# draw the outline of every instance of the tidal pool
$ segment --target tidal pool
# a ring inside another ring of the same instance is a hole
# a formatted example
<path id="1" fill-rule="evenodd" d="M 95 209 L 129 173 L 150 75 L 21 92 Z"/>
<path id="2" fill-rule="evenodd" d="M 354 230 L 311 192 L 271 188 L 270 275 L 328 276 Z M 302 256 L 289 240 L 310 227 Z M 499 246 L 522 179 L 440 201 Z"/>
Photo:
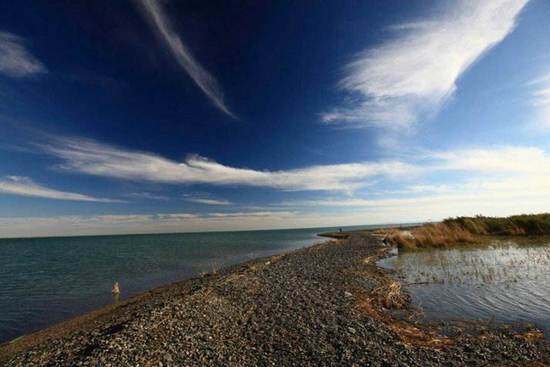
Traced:
<path id="1" fill-rule="evenodd" d="M 550 337 L 550 240 L 546 239 L 535 244 L 531 242 L 518 244 L 509 240 L 493 240 L 490 246 L 400 252 L 396 255 L 379 261 L 379 266 L 396 270 L 403 276 L 414 305 L 422 308 L 426 321 L 473 320 L 491 320 L 507 323 L 525 323 L 534 324 L 544 331 L 546 339 Z"/>

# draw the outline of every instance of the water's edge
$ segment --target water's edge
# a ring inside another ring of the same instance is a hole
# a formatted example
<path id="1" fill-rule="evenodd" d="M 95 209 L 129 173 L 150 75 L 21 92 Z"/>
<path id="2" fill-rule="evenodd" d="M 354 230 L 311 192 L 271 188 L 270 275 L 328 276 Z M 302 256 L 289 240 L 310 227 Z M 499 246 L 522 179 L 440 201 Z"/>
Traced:
<path id="1" fill-rule="evenodd" d="M 317 233 L 338 228 L 308 229 L 263 231 L 227 232 L 192 234 L 145 235 L 129 236 L 105 236 L 57 238 L 9 239 L 0 240 L 0 294 L 0 344 L 56 324 L 140 295 L 160 287 L 194 278 L 202 274 L 210 273 L 255 259 L 292 251 L 324 241 Z M 114 298 L 110 291 L 114 281 L 120 281 L 122 295 Z M 350 230 L 357 227 L 343 227 Z"/>
<path id="2" fill-rule="evenodd" d="M 378 266 L 395 271 L 412 299 L 412 305 L 422 311 L 421 322 L 432 322 L 441 323 L 467 320 L 493 322 L 501 324 L 519 325 L 532 324 L 543 331 L 546 337 L 550 337 L 550 256 L 550 246 L 546 245 L 529 246 L 500 239 L 490 246 L 469 246 L 465 248 L 396 252 L 393 256 L 377 261 Z"/>

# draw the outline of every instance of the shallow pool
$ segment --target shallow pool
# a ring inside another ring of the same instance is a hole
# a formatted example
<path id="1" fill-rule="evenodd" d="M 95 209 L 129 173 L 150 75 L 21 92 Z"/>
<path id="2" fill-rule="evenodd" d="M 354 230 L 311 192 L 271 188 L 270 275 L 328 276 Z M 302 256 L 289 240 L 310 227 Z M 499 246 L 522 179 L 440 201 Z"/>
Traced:
<path id="1" fill-rule="evenodd" d="M 545 240 L 538 243 L 524 243 L 520 244 L 507 240 L 494 240 L 490 246 L 408 252 L 400 252 L 394 256 L 379 261 L 380 266 L 397 270 L 404 276 L 404 280 L 411 295 L 413 304 L 422 308 L 425 318 L 429 321 L 468 320 L 490 320 L 509 323 L 532 323 L 544 331 L 546 337 L 550 337 L 550 241 Z"/>

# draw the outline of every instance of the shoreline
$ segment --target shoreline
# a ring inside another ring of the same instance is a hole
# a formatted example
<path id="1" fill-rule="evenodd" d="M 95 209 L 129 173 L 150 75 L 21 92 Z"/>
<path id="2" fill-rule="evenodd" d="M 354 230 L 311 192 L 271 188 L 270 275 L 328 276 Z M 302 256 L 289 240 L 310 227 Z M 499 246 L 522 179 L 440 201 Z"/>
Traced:
<path id="1" fill-rule="evenodd" d="M 444 336 L 437 328 L 414 321 L 414 313 L 392 272 L 375 266 L 376 261 L 386 255 L 390 248 L 373 236 L 354 234 L 344 240 L 332 240 L 278 255 L 256 259 L 222 269 L 218 272 L 165 285 L 31 334 L 25 335 L 0 345 L 0 362 L 10 366 L 29 366 L 46 364 L 69 365 L 79 362 L 83 365 L 153 363 L 197 365 L 205 364 L 252 365 L 271 363 L 317 365 L 391 361 L 413 365 L 459 365 L 467 360 L 469 366 L 515 362 L 520 363 L 549 363 L 550 344 L 534 331 L 521 333 L 503 330 L 488 330 L 480 324 L 463 330 L 456 326 L 455 336 Z"/>

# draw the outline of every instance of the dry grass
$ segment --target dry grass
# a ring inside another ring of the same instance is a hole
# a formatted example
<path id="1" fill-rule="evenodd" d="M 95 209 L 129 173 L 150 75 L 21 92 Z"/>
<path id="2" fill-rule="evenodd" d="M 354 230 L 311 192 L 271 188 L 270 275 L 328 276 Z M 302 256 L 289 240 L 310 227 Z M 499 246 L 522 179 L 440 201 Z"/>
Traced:
<path id="1" fill-rule="evenodd" d="M 388 312 L 383 309 L 383 304 L 387 302 L 395 302 L 395 298 L 387 299 L 383 295 L 386 293 L 392 293 L 391 288 L 393 284 L 399 284 L 395 282 L 390 282 L 387 286 L 383 286 L 367 295 L 364 291 L 359 291 L 354 292 L 356 299 L 355 307 L 360 312 L 367 315 L 372 318 L 382 322 L 390 328 L 401 341 L 409 345 L 414 345 L 434 348 L 438 349 L 453 344 L 452 340 L 433 331 L 425 328 L 421 328 L 402 320 L 398 320 L 392 317 Z M 400 288 L 394 288 L 393 292 L 401 294 L 401 289 Z M 397 304 L 402 307 L 401 303 Z"/>
<path id="2" fill-rule="evenodd" d="M 504 218 L 496 217 L 486 217 L 482 216 L 449 218 L 440 223 L 432 224 L 427 224 L 407 230 L 397 229 L 379 230 L 378 233 L 384 233 L 387 241 L 400 247 L 407 249 L 430 248 L 444 248 L 462 244 L 480 243 L 481 236 L 494 235 L 517 236 L 525 236 L 532 235 L 537 236 L 550 234 L 550 214 L 546 214 L 518 215 Z"/>
<path id="3" fill-rule="evenodd" d="M 482 235 L 507 235 L 511 236 L 526 235 L 543 235 L 550 234 L 550 213 L 543 213 L 541 214 L 517 215 L 506 217 L 486 217 L 482 216 L 449 218 L 442 222 L 445 224 L 452 225 L 457 225 L 467 230 L 473 234 Z"/>
<path id="4" fill-rule="evenodd" d="M 429 224 L 414 228 L 409 231 L 403 231 L 394 229 L 390 230 L 386 233 L 386 238 L 390 243 L 395 244 L 402 248 L 412 249 L 423 248 L 443 248 L 458 244 L 476 243 L 476 239 L 474 235 L 463 227 L 453 223 L 438 223 L 436 224 Z"/>
<path id="5" fill-rule="evenodd" d="M 524 339 L 528 341 L 533 341 L 540 340 L 544 339 L 544 334 L 542 331 L 536 330 L 532 330 L 534 331 L 529 331 L 521 333 L 517 333 L 516 332 L 515 337 Z"/>
<path id="6" fill-rule="evenodd" d="M 386 285 L 377 288 L 373 290 L 373 294 L 378 301 L 381 305 L 388 309 L 402 309 L 408 305 L 409 301 L 409 297 L 403 293 L 401 288 L 401 284 L 395 281 L 392 281 Z"/>
<path id="7" fill-rule="evenodd" d="M 371 265 L 376 263 L 376 262 L 379 258 L 380 257 L 376 255 L 372 255 L 363 259 L 363 263 Z"/>

